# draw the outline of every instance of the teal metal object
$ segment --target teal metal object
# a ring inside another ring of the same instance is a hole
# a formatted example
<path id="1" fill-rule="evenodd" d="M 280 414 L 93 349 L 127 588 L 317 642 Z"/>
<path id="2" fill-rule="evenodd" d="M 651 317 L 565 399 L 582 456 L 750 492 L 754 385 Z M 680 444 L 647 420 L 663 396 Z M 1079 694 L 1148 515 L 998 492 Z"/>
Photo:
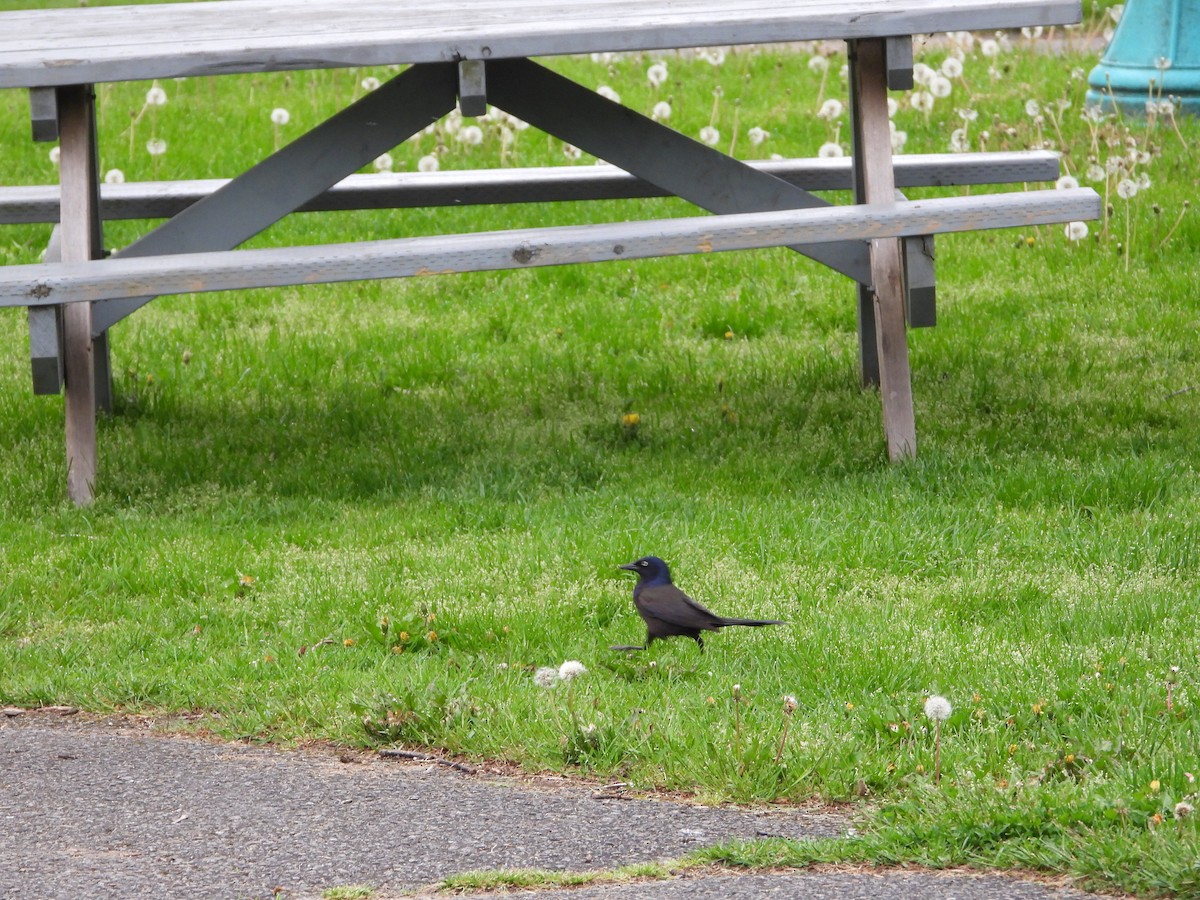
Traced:
<path id="1" fill-rule="evenodd" d="M 1123 112 L 1145 114 L 1147 101 L 1173 99 L 1178 110 L 1191 115 L 1200 115 L 1200 0 L 1127 0 L 1123 13 L 1101 61 L 1089 74 L 1086 103 L 1111 111 L 1115 102 Z"/>

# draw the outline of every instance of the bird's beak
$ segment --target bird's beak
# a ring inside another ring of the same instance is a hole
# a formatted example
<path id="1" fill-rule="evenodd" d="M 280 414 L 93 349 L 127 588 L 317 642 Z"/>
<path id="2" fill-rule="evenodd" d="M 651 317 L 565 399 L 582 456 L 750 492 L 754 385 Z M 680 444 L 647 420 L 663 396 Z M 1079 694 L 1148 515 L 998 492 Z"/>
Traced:
<path id="1" fill-rule="evenodd" d="M 637 567 L 636 561 L 621 565 L 617 567 L 622 570 L 632 571 L 636 571 Z"/>

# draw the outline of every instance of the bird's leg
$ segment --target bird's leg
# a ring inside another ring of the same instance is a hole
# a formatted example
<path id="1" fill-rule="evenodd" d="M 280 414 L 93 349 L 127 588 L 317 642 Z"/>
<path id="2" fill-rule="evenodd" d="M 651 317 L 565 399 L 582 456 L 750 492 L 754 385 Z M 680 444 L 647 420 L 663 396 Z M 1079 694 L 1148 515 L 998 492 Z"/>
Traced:
<path id="1" fill-rule="evenodd" d="M 695 635 L 695 639 L 699 647 L 701 653 L 705 652 L 704 651 L 704 643 L 703 639 L 700 634 Z"/>

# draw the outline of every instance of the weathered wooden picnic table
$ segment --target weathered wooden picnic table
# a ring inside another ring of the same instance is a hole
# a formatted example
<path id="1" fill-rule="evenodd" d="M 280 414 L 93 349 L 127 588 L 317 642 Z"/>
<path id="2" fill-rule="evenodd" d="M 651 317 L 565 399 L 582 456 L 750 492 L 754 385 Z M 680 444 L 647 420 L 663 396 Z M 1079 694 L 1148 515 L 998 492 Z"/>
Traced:
<path id="1" fill-rule="evenodd" d="M 34 138 L 60 141 L 59 188 L 0 188 L 0 222 L 59 221 L 48 262 L 0 269 L 0 305 L 29 307 L 35 382 L 65 387 L 68 494 L 77 504 L 91 501 L 95 483 L 97 382 L 107 380 L 108 328 L 157 295 L 562 264 L 786 245 L 847 275 L 858 284 L 860 349 L 864 383 L 879 383 L 888 451 L 893 460 L 913 455 L 916 443 L 905 323 L 930 319 L 933 299 L 932 234 L 1097 218 L 1101 200 L 1091 189 L 1049 190 L 905 201 L 897 185 L 1047 181 L 1058 171 L 1052 154 L 984 154 L 892 159 L 886 91 L 912 87 L 912 35 L 1074 23 L 1082 16 L 1078 0 L 617 0 L 218 0 L 202 3 L 0 13 L 0 88 L 29 88 Z M 853 159 L 752 165 L 737 161 L 555 74 L 531 59 L 541 56 L 828 40 L 848 42 Z M 408 65 L 400 74 L 233 180 L 159 184 L 99 186 L 93 85 L 104 82 L 394 64 Z M 605 198 L 658 194 L 682 196 L 714 216 L 255 250 L 232 249 L 294 210 Z M 616 166 L 610 173 L 550 169 L 371 177 L 352 174 L 456 107 L 479 116 L 489 103 Z M 171 217 L 120 252 L 104 258 L 102 221 L 138 215 Z M 834 207 L 811 190 L 852 186 L 856 203 Z"/>

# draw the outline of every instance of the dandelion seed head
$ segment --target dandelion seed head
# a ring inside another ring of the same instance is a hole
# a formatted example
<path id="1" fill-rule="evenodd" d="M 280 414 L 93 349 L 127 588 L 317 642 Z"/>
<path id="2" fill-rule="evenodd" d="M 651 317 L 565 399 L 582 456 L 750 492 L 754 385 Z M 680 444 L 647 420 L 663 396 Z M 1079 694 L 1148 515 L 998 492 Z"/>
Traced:
<path id="1" fill-rule="evenodd" d="M 980 51 L 983 56 L 992 59 L 998 56 L 1000 51 L 1000 46 L 997 40 L 990 38 L 985 38 L 980 43 Z"/>
<path id="2" fill-rule="evenodd" d="M 647 78 L 652 87 L 657 88 L 662 86 L 668 79 L 669 75 L 667 67 L 664 63 L 659 62 L 650 66 L 647 71 Z"/>
<path id="3" fill-rule="evenodd" d="M 920 112 L 928 113 L 933 109 L 934 103 L 934 98 L 932 94 L 926 91 L 918 91 L 911 95 L 910 101 L 912 108 Z"/>
<path id="4" fill-rule="evenodd" d="M 615 103 L 620 103 L 621 97 L 614 89 L 607 85 L 601 85 L 596 89 L 596 93 L 608 100 Z"/>
<path id="5" fill-rule="evenodd" d="M 370 92 L 379 88 L 380 84 L 379 79 L 373 76 L 366 76 L 360 83 L 363 90 Z"/>
<path id="6" fill-rule="evenodd" d="M 1179 801 L 1174 808 L 1174 815 L 1176 819 L 1183 819 L 1192 815 L 1194 811 L 1193 805 L 1185 801 Z"/>
<path id="7" fill-rule="evenodd" d="M 1117 192 L 1118 196 L 1125 200 L 1130 200 L 1138 193 L 1138 184 L 1132 178 L 1124 178 L 1117 184 Z"/>
<path id="8" fill-rule="evenodd" d="M 949 56 L 943 61 L 940 67 L 941 74 L 948 79 L 952 79 L 961 77 L 964 70 L 962 62 L 957 57 Z"/>
<path id="9" fill-rule="evenodd" d="M 146 147 L 148 153 L 152 156 L 156 157 L 165 154 L 167 147 L 167 143 L 164 139 L 154 138 L 147 142 Z"/>
<path id="10" fill-rule="evenodd" d="M 940 99 L 947 97 L 952 93 L 952 84 L 949 79 L 938 73 L 930 82 L 929 89 L 933 96 Z"/>
<path id="11" fill-rule="evenodd" d="M 843 112 L 843 104 L 838 100 L 834 98 L 829 98 L 824 101 L 817 114 L 818 117 L 827 121 L 832 121 L 840 117 Z"/>
<path id="12" fill-rule="evenodd" d="M 585 666 L 580 662 L 575 660 L 569 660 L 562 663 L 557 672 L 558 678 L 563 681 L 568 682 L 579 676 L 586 674 L 587 670 Z"/>
<path id="13" fill-rule="evenodd" d="M 563 153 L 565 157 L 571 160 L 577 160 L 581 158 L 583 152 L 577 147 L 568 143 L 563 143 Z"/>
<path id="14" fill-rule="evenodd" d="M 48 158 L 53 165 L 57 165 L 60 163 L 61 153 L 61 148 L 57 145 L 49 149 Z"/>
<path id="15" fill-rule="evenodd" d="M 844 156 L 844 152 L 842 146 L 835 142 L 826 142 L 819 147 L 818 154 L 819 158 L 836 158 Z"/>
<path id="16" fill-rule="evenodd" d="M 720 140 L 720 133 L 716 128 L 710 125 L 702 128 L 699 133 L 699 137 L 701 141 L 710 146 L 715 146 Z"/>
<path id="17" fill-rule="evenodd" d="M 437 171 L 440 167 L 439 162 L 436 156 L 432 154 L 423 155 L 418 161 L 417 166 L 418 171 L 427 173 Z"/>
<path id="18" fill-rule="evenodd" d="M 481 144 L 484 136 L 481 128 L 476 125 L 471 125 L 463 127 L 456 135 L 456 139 L 460 142 L 468 146 L 477 146 Z"/>
<path id="19" fill-rule="evenodd" d="M 272 110 L 270 114 L 270 119 L 273 124 L 280 126 L 286 125 L 290 120 L 290 113 L 286 108 L 278 107 Z"/>
<path id="20" fill-rule="evenodd" d="M 809 70 L 815 74 L 824 74 L 828 69 L 829 63 L 826 57 L 819 55 L 815 55 L 809 58 L 807 65 Z"/>
<path id="21" fill-rule="evenodd" d="M 924 706 L 924 710 L 927 717 L 936 722 L 944 721 L 949 717 L 952 711 L 952 707 L 949 701 L 944 697 L 937 695 L 933 695 L 926 700 Z"/>
<path id="22" fill-rule="evenodd" d="M 664 121 L 670 119 L 672 112 L 672 108 L 669 102 L 663 101 L 659 101 L 655 103 L 651 113 L 651 118 L 655 121 Z"/>
<path id="23" fill-rule="evenodd" d="M 109 170 L 105 173 L 104 180 L 106 184 L 120 184 L 125 182 L 125 176 L 122 170 L 114 168 Z"/>
<path id="24" fill-rule="evenodd" d="M 553 687 L 559 678 L 558 670 L 552 667 L 540 667 L 535 673 L 533 677 L 535 684 L 540 687 L 549 689 Z"/>
<path id="25" fill-rule="evenodd" d="M 1062 176 L 1055 181 L 1055 188 L 1059 190 L 1065 190 L 1079 188 L 1079 181 L 1073 176 L 1068 174 Z"/>
<path id="26" fill-rule="evenodd" d="M 747 136 L 752 146 L 760 146 L 766 139 L 770 137 L 770 133 L 760 127 L 754 126 L 747 132 Z"/>
<path id="27" fill-rule="evenodd" d="M 898 153 L 902 152 L 906 144 L 908 137 L 907 132 L 902 130 L 897 130 L 891 133 L 891 145 L 893 153 Z"/>
<path id="28" fill-rule="evenodd" d="M 916 62 L 913 67 L 913 78 L 915 83 L 922 86 L 928 86 L 936 72 L 932 67 L 922 62 Z"/>
<path id="29" fill-rule="evenodd" d="M 899 109 L 899 102 L 894 97 L 888 96 L 887 99 L 887 107 L 889 120 L 890 119 L 895 116 Z"/>
<path id="30" fill-rule="evenodd" d="M 1086 177 L 1089 181 L 1096 182 L 1104 181 L 1106 177 L 1105 169 L 1097 163 L 1091 163 L 1086 170 Z"/>
<path id="31" fill-rule="evenodd" d="M 1077 242 L 1087 237 L 1089 233 L 1089 228 L 1086 222 L 1080 221 L 1072 221 L 1065 226 L 1065 232 L 1067 239 L 1073 242 Z"/>
<path id="32" fill-rule="evenodd" d="M 1035 99 L 1031 98 L 1026 101 L 1024 108 L 1027 116 L 1033 118 L 1039 116 L 1041 112 L 1041 108 L 1039 102 Z"/>
<path id="33" fill-rule="evenodd" d="M 165 91 L 156 84 L 147 91 L 145 101 L 148 106 L 160 107 L 165 105 L 168 99 Z"/>
<path id="34" fill-rule="evenodd" d="M 797 698 L 793 695 L 783 695 L 783 708 L 784 712 L 789 714 L 793 712 L 797 709 L 798 705 Z"/>
<path id="35" fill-rule="evenodd" d="M 726 52 L 723 48 L 717 47 L 712 47 L 703 52 L 703 58 L 714 67 L 722 65 L 725 61 L 726 57 Z"/>
<path id="36" fill-rule="evenodd" d="M 392 171 L 394 164 L 393 158 L 390 154 L 385 152 L 376 158 L 373 162 L 374 169 L 379 172 L 388 172 Z"/>
<path id="37" fill-rule="evenodd" d="M 966 152 L 970 150 L 970 143 L 967 131 L 964 127 L 952 130 L 950 141 L 950 147 L 953 152 Z"/>

